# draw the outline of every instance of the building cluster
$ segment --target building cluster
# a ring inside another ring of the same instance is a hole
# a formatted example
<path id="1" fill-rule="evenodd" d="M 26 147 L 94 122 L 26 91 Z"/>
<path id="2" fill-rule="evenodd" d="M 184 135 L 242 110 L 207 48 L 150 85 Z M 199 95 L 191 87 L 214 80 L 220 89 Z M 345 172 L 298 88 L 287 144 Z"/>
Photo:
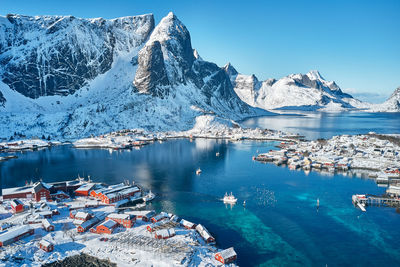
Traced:
<path id="1" fill-rule="evenodd" d="M 330 172 L 354 170 L 370 171 L 372 175 L 378 176 L 377 172 L 389 176 L 393 176 L 398 177 L 400 173 L 400 147 L 394 142 L 392 137 L 371 133 L 366 135 L 358 135 L 354 136 L 348 135 L 335 136 L 328 140 L 322 139 L 312 141 L 296 142 L 282 142 L 279 146 L 281 150 L 272 150 L 266 153 L 261 153 L 253 158 L 258 161 L 272 162 L 278 165 L 285 164 L 291 169 L 318 170 L 324 169 Z"/>
<path id="2" fill-rule="evenodd" d="M 28 184 L 22 187 L 4 189 L 2 206 L 10 211 L 12 216 L 0 221 L 0 246 L 5 246 L 34 234 L 42 236 L 41 240 L 37 241 L 37 245 L 42 251 L 51 252 L 57 249 L 58 243 L 51 240 L 58 234 L 45 234 L 58 231 L 83 235 L 90 234 L 119 236 L 114 234 L 121 232 L 141 234 L 145 233 L 161 244 L 178 235 L 191 236 L 204 245 L 215 245 L 215 239 L 205 227 L 180 218 L 176 215 L 164 212 L 157 213 L 153 210 L 131 210 L 120 205 L 127 202 L 132 203 L 143 198 L 142 190 L 139 186 L 126 183 L 107 185 L 77 179 L 77 180 L 53 183 L 40 182 Z M 226 264 L 236 260 L 236 252 L 231 248 L 214 254 L 214 259 Z M 147 231 L 139 232 L 134 230 L 144 226 Z M 102 242 L 109 238 L 100 238 Z M 62 223 L 53 223 L 56 221 L 62 221 Z"/>

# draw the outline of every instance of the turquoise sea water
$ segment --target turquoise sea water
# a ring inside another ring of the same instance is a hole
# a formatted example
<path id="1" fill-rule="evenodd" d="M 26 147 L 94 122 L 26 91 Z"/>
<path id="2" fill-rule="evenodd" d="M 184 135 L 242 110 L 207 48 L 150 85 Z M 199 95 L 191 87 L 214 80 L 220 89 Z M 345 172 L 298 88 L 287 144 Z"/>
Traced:
<path id="1" fill-rule="evenodd" d="M 292 171 L 287 168 L 252 161 L 252 155 L 273 148 L 274 142 L 230 142 L 200 139 L 192 142 L 188 140 L 172 140 L 161 144 L 157 143 L 144 147 L 140 150 L 124 151 L 119 152 L 104 150 L 80 150 L 65 146 L 54 147 L 50 149 L 20 154 L 18 159 L 1 163 L 1 175 L 2 185 L 7 187 L 21 185 L 27 180 L 39 177 L 46 181 L 56 181 L 74 178 L 78 175 L 90 175 L 92 179 L 109 183 L 116 183 L 130 178 L 159 195 L 149 208 L 171 212 L 194 222 L 204 224 L 216 238 L 219 247 L 224 248 L 234 246 L 239 256 L 238 261 L 239 266 L 328 266 L 364 265 L 373 266 L 400 265 L 400 250 L 398 244 L 400 233 L 397 228 L 400 223 L 400 216 L 393 208 L 368 208 L 366 214 L 355 208 L 351 202 L 351 195 L 355 193 L 381 193 L 385 190 L 377 187 L 373 180 L 337 175 L 327 176 L 313 171 L 307 175 L 301 171 Z M 231 190 L 240 202 L 234 207 L 225 205 L 218 199 Z M 201 175 L 196 175 L 195 171 L 199 166 L 203 171 Z M 316 208 L 316 198 L 320 198 L 320 209 Z M 246 199 L 246 208 L 240 204 Z M 220 152 L 220 156 L 216 157 L 215 152 Z"/>

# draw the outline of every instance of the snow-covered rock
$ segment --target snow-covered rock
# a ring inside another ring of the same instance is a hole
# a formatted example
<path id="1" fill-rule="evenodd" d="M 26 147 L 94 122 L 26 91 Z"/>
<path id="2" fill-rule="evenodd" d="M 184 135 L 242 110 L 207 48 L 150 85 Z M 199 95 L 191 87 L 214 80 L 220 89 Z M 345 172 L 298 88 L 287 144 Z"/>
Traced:
<path id="1" fill-rule="evenodd" d="M 378 104 L 372 105 L 372 106 L 370 110 L 372 111 L 379 112 L 400 112 L 400 87 L 398 87 L 386 101 L 380 104 Z"/>
<path id="2" fill-rule="evenodd" d="M 268 79 L 264 81 L 260 81 L 253 75 L 244 75 L 237 72 L 232 65 L 228 63 L 224 68 L 226 72 L 230 77 L 231 81 L 234 86 L 235 91 L 242 100 L 252 106 L 264 109 L 305 109 L 316 110 L 320 109 L 329 110 L 341 110 L 357 108 L 366 108 L 369 104 L 365 104 L 342 91 L 336 83 L 332 81 L 327 81 L 321 76 L 319 72 L 314 70 L 304 74 L 292 74 L 278 80 L 274 79 Z"/>
<path id="3" fill-rule="evenodd" d="M 245 104 L 236 94 L 229 77 L 224 70 L 213 63 L 203 60 L 197 51 L 192 48 L 189 32 L 174 14 L 170 13 L 155 27 L 153 15 L 134 16 L 109 20 L 101 19 L 81 19 L 70 16 L 39 16 L 33 17 L 14 15 L 0 18 L 0 125 L 0 137 L 7 137 L 15 132 L 31 136 L 49 135 L 60 138 L 76 138 L 129 128 L 141 128 L 149 130 L 188 130 L 194 126 L 196 116 L 209 114 L 230 120 L 238 120 L 251 116 L 268 113 Z"/>

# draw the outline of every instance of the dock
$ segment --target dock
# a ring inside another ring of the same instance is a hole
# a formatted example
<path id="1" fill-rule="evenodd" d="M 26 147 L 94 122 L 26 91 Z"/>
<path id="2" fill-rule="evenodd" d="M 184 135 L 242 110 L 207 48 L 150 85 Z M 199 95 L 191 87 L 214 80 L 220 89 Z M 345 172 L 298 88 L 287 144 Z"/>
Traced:
<path id="1" fill-rule="evenodd" d="M 353 195 L 352 198 L 352 202 L 357 206 L 363 211 L 365 211 L 365 207 L 368 206 L 381 206 L 396 207 L 400 207 L 400 198 L 387 196 L 385 195 L 381 196 L 367 195 Z"/>

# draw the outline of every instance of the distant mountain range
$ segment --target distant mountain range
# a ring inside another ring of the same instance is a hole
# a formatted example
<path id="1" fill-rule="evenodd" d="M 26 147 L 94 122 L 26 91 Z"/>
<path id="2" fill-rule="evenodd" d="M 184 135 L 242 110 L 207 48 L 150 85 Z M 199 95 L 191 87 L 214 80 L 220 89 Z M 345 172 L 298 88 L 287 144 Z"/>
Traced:
<path id="1" fill-rule="evenodd" d="M 0 124 L 0 137 L 6 137 L 15 132 L 31 135 L 49 135 L 67 138 L 74 138 L 126 128 L 145 128 L 151 130 L 181 130 L 193 127 L 195 118 L 203 113 L 233 120 L 238 120 L 251 116 L 267 114 L 269 109 L 318 109 L 327 110 L 371 108 L 371 104 L 364 103 L 343 92 L 334 82 L 325 81 L 317 70 L 304 74 L 293 74 L 278 80 L 259 81 L 254 75 L 250 76 L 240 74 L 229 64 L 221 68 L 214 63 L 203 60 L 192 47 L 189 31 L 172 12 L 155 25 L 152 14 L 106 20 L 101 18 L 93 19 L 83 19 L 70 16 L 30 16 L 14 15 L 0 16 Z M 397 89 L 396 93 L 381 106 L 373 105 L 374 110 L 399 111 L 399 94 Z"/>

